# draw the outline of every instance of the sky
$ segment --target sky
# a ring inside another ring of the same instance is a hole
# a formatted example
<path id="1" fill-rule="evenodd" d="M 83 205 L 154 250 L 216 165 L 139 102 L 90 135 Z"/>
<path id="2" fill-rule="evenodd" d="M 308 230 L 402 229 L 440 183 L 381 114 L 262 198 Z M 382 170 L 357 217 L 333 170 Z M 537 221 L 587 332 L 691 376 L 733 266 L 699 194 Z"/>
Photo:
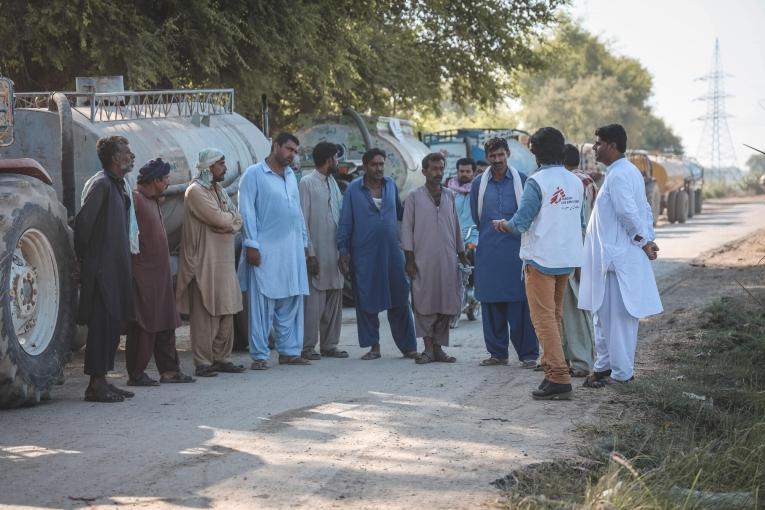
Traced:
<path id="1" fill-rule="evenodd" d="M 607 42 L 616 53 L 638 59 L 654 78 L 653 96 L 650 103 L 656 113 L 665 120 L 682 139 L 687 154 L 698 157 L 703 163 L 706 158 L 698 151 L 704 123 L 693 119 L 706 115 L 706 103 L 693 99 L 707 94 L 707 83 L 694 80 L 709 73 L 711 69 L 715 38 L 719 38 L 723 70 L 732 76 L 725 78 L 725 89 L 732 97 L 726 98 L 725 106 L 729 115 L 728 124 L 738 165 L 744 169 L 747 158 L 755 152 L 743 146 L 744 142 L 765 151 L 765 0 L 592 0 L 573 0 L 569 12 L 581 21 L 585 28 Z"/>

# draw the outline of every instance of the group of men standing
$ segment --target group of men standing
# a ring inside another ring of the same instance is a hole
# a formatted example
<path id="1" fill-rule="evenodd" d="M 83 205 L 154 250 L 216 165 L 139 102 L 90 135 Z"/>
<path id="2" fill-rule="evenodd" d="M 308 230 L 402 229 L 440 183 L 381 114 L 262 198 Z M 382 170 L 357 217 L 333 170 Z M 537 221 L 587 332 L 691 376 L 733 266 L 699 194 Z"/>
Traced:
<path id="1" fill-rule="evenodd" d="M 638 318 L 661 310 L 649 261 L 657 256 L 652 225 L 640 173 L 624 158 L 626 135 L 620 125 L 599 128 L 595 148 L 598 160 L 610 167 L 600 194 L 587 174 L 577 174 L 578 150 L 565 146 L 561 132 L 545 127 L 531 136 L 531 148 L 540 168 L 528 178 L 508 165 L 509 147 L 505 139 L 495 138 L 484 144 L 490 167 L 478 175 L 473 160 L 459 161 L 457 179 L 443 187 L 445 159 L 441 153 L 428 154 L 421 163 L 426 184 L 410 192 L 402 205 L 394 180 L 384 175 L 385 151 L 371 148 L 363 156 L 363 176 L 351 182 L 343 195 L 336 180 L 337 146 L 324 142 L 313 147 L 315 171 L 298 181 L 292 168 L 300 140 L 287 132 L 275 137 L 269 157 L 246 170 L 239 183 L 238 208 L 220 185 L 226 172 L 225 155 L 216 149 L 201 150 L 195 177 L 185 192 L 183 225 L 176 290 L 172 289 L 168 243 L 159 206 L 167 185 L 171 165 L 157 158 L 140 168 L 135 190 L 128 189 L 124 176 L 133 168 L 134 156 L 125 137 L 99 139 L 97 151 L 103 167 L 86 185 L 75 226 L 77 256 L 81 264 L 80 324 L 88 324 L 85 372 L 91 376 L 85 400 L 116 403 L 134 394 L 106 382 L 106 371 L 112 370 L 120 333 L 127 330 L 128 385 L 143 386 L 195 381 L 181 371 L 175 346 L 175 329 L 180 323 L 179 312 L 188 314 L 196 376 L 209 378 L 221 372 L 242 373 L 246 367 L 231 362 L 234 314 L 246 309 L 252 370 L 270 369 L 269 338 L 273 339 L 280 365 L 307 365 L 324 357 L 347 358 L 349 353 L 339 349 L 343 287 L 349 278 L 355 299 L 359 346 L 369 348 L 362 360 L 380 359 L 379 313 L 386 310 L 393 338 L 402 355 L 421 364 L 457 361 L 443 349 L 449 344 L 449 323 L 461 310 L 460 263 L 467 265 L 465 245 L 477 245 L 474 264 L 476 296 L 481 303 L 484 338 L 490 357 L 480 362 L 484 366 L 507 365 L 511 342 L 523 367 L 542 369 L 546 376 L 532 397 L 542 399 L 563 399 L 571 397 L 570 375 L 587 375 L 586 387 L 631 379 Z M 161 376 L 158 382 L 144 372 L 153 353 Z M 241 231 L 242 249 L 236 273 L 234 236 Z M 416 337 L 423 337 L 424 349 L 418 353 Z M 595 203 L 583 245 L 583 231 Z M 593 332 L 598 356 L 593 362 Z"/>

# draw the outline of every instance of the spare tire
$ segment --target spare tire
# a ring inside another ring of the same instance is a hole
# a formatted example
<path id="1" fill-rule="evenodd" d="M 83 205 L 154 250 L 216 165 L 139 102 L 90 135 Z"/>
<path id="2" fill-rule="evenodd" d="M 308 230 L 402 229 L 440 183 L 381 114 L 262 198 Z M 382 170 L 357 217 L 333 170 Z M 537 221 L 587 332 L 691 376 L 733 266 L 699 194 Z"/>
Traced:
<path id="1" fill-rule="evenodd" d="M 53 188 L 33 177 L 13 174 L 0 175 L 0 188 L 2 195 L 0 202 L 0 295 L 7 296 L 0 303 L 0 408 L 33 405 L 46 395 L 51 386 L 60 380 L 64 367 L 70 356 L 70 347 L 75 325 L 76 289 L 73 277 L 74 263 L 71 231 L 67 225 L 65 208 L 58 202 Z"/>
<path id="2" fill-rule="evenodd" d="M 688 192 L 684 190 L 681 190 L 677 192 L 675 203 L 676 218 L 679 223 L 685 223 L 688 217 L 689 204 L 688 203 Z"/>
<path id="3" fill-rule="evenodd" d="M 677 220 L 676 198 L 678 194 L 678 191 L 672 191 L 668 193 L 667 202 L 667 219 L 669 223 L 675 223 Z"/>

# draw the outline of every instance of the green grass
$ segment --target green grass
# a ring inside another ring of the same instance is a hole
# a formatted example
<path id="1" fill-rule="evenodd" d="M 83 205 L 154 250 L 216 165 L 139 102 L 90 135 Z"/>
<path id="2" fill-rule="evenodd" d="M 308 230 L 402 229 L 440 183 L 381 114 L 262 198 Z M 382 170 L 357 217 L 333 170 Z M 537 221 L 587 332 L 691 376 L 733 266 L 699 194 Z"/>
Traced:
<path id="1" fill-rule="evenodd" d="M 699 318 L 698 327 L 690 331 L 688 343 L 671 353 L 678 361 L 672 371 L 665 369 L 622 389 L 604 391 L 619 391 L 625 418 L 621 423 L 589 427 L 585 432 L 589 444 L 582 452 L 583 462 L 552 462 L 520 469 L 495 483 L 503 492 L 502 507 L 517 509 L 566 508 L 632 509 L 765 508 L 765 309 L 751 297 L 744 300 L 722 299 L 707 308 Z M 670 347 L 656 346 L 660 353 L 670 354 Z"/>

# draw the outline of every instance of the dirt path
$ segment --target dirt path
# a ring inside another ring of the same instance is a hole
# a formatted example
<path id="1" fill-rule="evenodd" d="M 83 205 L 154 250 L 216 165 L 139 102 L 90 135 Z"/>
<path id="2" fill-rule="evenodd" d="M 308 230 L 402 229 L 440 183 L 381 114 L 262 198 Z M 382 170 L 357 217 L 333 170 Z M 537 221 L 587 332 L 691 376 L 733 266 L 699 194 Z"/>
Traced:
<path id="1" fill-rule="evenodd" d="M 577 424 L 598 419 L 609 396 L 577 389 L 574 401 L 561 403 L 534 402 L 528 395 L 541 375 L 515 366 L 484 368 L 476 364 L 485 355 L 480 324 L 464 322 L 453 334 L 450 352 L 457 356 L 458 364 L 418 366 L 396 355 L 385 323 L 382 327 L 384 359 L 372 362 L 360 361 L 352 310 L 346 310 L 341 345 L 352 353 L 349 360 L 322 360 L 309 367 L 277 367 L 271 370 L 199 380 L 196 384 L 140 389 L 131 401 L 111 406 L 83 403 L 82 355 L 70 365 L 68 382 L 53 391 L 53 400 L 35 408 L 0 413 L 0 506 L 38 508 L 104 508 L 112 506 L 158 508 L 273 508 L 289 506 L 311 508 L 474 508 L 491 504 L 495 496 L 489 483 L 523 464 L 576 454 L 572 432 Z M 715 278 L 710 267 L 692 267 L 687 264 L 705 250 L 710 236 L 722 244 L 734 230 L 739 238 L 763 225 L 765 201 L 724 203 L 686 224 L 659 228 L 659 243 L 668 257 L 655 266 L 667 311 L 664 318 L 645 321 L 640 337 L 657 338 L 674 310 L 710 299 L 724 288 L 733 289 L 737 284 Z M 707 259 L 709 264 L 739 257 L 730 249 Z M 647 370 L 650 356 L 640 352 L 638 369 Z M 183 350 L 182 364 L 191 367 L 190 352 Z M 114 378 L 124 383 L 123 363 Z M 237 355 L 238 361 L 247 363 L 247 355 Z"/>

